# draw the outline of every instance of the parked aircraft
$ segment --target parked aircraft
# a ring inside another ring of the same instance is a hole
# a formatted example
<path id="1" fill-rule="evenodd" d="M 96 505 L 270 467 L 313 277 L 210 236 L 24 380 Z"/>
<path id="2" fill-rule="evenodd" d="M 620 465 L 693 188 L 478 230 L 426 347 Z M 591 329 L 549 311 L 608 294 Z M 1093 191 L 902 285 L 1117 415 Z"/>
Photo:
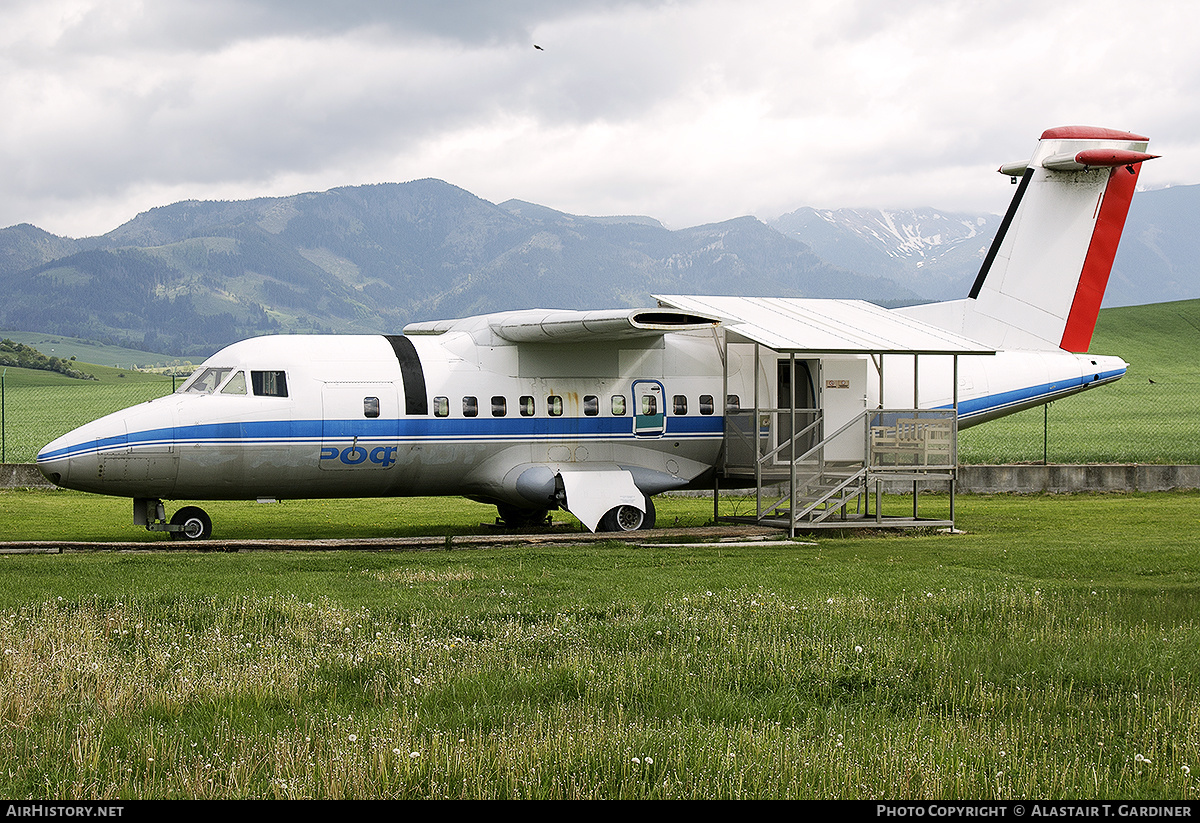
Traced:
<path id="1" fill-rule="evenodd" d="M 1146 137 L 1088 126 L 1046 130 L 1029 162 L 1000 167 L 1020 185 L 967 299 L 888 311 L 856 300 L 660 296 L 656 307 L 599 311 L 526 310 L 408 325 L 403 335 L 269 336 L 239 342 L 212 355 L 176 393 L 90 422 L 47 445 L 36 458 L 43 475 L 61 487 L 133 498 L 135 523 L 184 539 L 206 538 L 213 528 L 207 513 L 190 505 L 168 518 L 162 501 L 456 495 L 496 504 L 506 524 L 542 522 L 550 509 L 565 508 L 591 530 L 631 530 L 654 525 L 653 495 L 721 480 L 728 422 L 747 408 L 812 409 L 825 417 L 827 431 L 867 409 L 903 406 L 953 409 L 960 429 L 1121 378 L 1127 368 L 1123 359 L 1086 354 L 1141 163 L 1149 159 Z"/>

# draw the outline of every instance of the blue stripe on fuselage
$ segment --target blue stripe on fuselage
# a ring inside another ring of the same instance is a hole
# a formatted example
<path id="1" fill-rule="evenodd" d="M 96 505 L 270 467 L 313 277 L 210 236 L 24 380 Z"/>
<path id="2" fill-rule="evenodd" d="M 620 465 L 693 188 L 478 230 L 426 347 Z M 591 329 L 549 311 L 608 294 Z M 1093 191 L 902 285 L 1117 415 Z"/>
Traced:
<path id="1" fill-rule="evenodd" d="M 1067 379 L 1018 389 L 959 402 L 958 407 L 958 418 L 967 419 L 998 410 L 1017 405 L 1035 404 L 1039 401 L 1046 401 L 1060 395 L 1074 393 L 1087 388 L 1116 380 L 1125 375 L 1126 369 L 1116 369 L 1083 377 Z M 951 408 L 950 403 L 940 408 Z"/>
<path id="2" fill-rule="evenodd" d="M 359 438 L 366 440 L 464 442 L 540 440 L 641 440 L 632 431 L 633 417 L 559 418 L 429 418 L 263 421 L 200 424 L 150 430 L 85 441 L 38 455 L 40 462 L 130 447 L 170 444 L 271 443 L 318 443 L 323 441 Z M 719 437 L 723 431 L 723 417 L 715 416 L 667 417 L 664 436 L 685 439 Z"/>

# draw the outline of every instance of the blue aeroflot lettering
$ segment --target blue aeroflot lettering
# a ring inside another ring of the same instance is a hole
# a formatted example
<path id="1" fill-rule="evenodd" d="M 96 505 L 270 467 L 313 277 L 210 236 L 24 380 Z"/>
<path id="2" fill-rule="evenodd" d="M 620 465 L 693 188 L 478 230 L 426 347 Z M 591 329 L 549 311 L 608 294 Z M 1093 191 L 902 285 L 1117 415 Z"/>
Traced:
<path id="1" fill-rule="evenodd" d="M 321 461 L 332 460 L 337 460 L 348 466 L 355 466 L 368 462 L 387 468 L 395 464 L 398 448 L 393 446 L 389 447 L 380 446 L 369 450 L 361 446 L 354 445 L 340 450 L 335 447 L 322 447 L 320 457 Z"/>
<path id="2" fill-rule="evenodd" d="M 1142 162 L 1150 159 L 1145 136 L 1075 125 L 1044 132 L 1030 161 L 1000 167 L 1020 185 L 967 298 L 889 310 L 856 300 L 655 295 L 655 307 L 577 311 L 543 308 L 411 323 L 400 334 L 263 336 L 233 344 L 212 355 L 174 394 L 96 420 L 47 444 L 37 457 L 39 471 L 59 487 L 133 498 L 134 522 L 182 540 L 209 537 L 212 523 L 200 507 L 182 506 L 168 521 L 164 501 L 461 496 L 495 505 L 502 522 L 515 527 L 544 523 L 550 511 L 565 509 L 590 531 L 628 531 L 655 525 L 654 495 L 673 490 L 732 488 L 790 476 L 792 517 L 802 516 L 801 470 L 824 488 L 826 463 L 843 473 L 853 464 L 861 496 L 875 449 L 900 468 L 900 448 L 912 460 L 954 462 L 955 431 L 1120 379 L 1127 367 L 1122 358 L 1088 354 L 1093 328 Z M 919 429 L 920 455 L 900 441 Z M 942 423 L 936 431 L 920 414 L 938 410 Z M 842 496 L 842 515 L 857 497 Z"/>

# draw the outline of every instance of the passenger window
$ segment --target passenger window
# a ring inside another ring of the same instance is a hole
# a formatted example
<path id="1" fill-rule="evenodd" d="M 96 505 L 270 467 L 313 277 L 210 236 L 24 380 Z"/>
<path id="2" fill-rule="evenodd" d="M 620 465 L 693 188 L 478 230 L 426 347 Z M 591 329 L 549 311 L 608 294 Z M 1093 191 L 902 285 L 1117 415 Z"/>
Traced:
<path id="1" fill-rule="evenodd" d="M 675 395 L 673 398 L 673 415 L 687 415 L 687 399 L 685 395 Z"/>
<path id="2" fill-rule="evenodd" d="M 449 402 L 447 397 L 442 396 L 434 397 L 434 412 L 436 417 L 448 417 L 449 413 Z"/>
<path id="3" fill-rule="evenodd" d="M 491 401 L 492 417 L 505 417 L 507 412 L 506 403 L 506 398 L 503 396 L 492 396 Z"/>
<path id="4" fill-rule="evenodd" d="M 254 396 L 288 397 L 288 392 L 285 371 L 251 371 L 251 380 Z"/>
<path id="5" fill-rule="evenodd" d="M 699 399 L 700 404 L 699 409 L 701 415 L 712 415 L 714 412 L 714 399 L 712 395 L 701 395 Z"/>
<path id="6" fill-rule="evenodd" d="M 599 404 L 598 397 L 590 395 L 584 397 L 584 414 L 587 416 L 597 416 L 599 413 Z"/>
<path id="7" fill-rule="evenodd" d="M 740 399 L 737 394 L 727 395 L 726 408 L 726 413 L 739 413 L 741 410 L 740 403 Z"/>
<path id="8" fill-rule="evenodd" d="M 531 396 L 521 396 L 519 401 L 520 411 L 520 415 L 524 417 L 529 417 L 534 416 L 536 411 L 534 398 Z"/>
<path id="9" fill-rule="evenodd" d="M 247 395 L 247 389 L 246 380 L 244 372 L 238 371 L 225 385 L 221 392 L 222 394 L 235 395 Z"/>
<path id="10" fill-rule="evenodd" d="M 561 416 L 563 413 L 563 402 L 560 396 L 551 395 L 547 398 L 548 412 L 550 416 Z"/>
<path id="11" fill-rule="evenodd" d="M 646 394 L 641 397 L 641 416 L 653 416 L 658 414 L 657 407 L 657 399 L 654 395 Z"/>
<path id="12" fill-rule="evenodd" d="M 476 417 L 478 414 L 478 402 L 476 397 L 472 396 L 467 396 L 463 398 L 463 416 L 470 418 Z"/>
<path id="13" fill-rule="evenodd" d="M 366 397 L 364 400 L 364 417 L 373 419 L 380 417 L 380 402 L 378 397 Z"/>
<path id="14" fill-rule="evenodd" d="M 611 397 L 611 411 L 614 416 L 622 416 L 626 414 L 626 398 L 622 395 L 616 395 Z"/>

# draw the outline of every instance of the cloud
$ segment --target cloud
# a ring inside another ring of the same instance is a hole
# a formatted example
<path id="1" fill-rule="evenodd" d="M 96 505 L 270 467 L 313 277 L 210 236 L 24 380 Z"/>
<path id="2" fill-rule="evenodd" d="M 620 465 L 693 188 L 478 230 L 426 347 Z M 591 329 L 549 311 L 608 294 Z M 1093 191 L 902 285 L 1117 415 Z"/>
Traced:
<path id="1" fill-rule="evenodd" d="M 1112 0 L 987 4 L 941 0 L 843 2 L 587 0 L 416 2 L 240 0 L 17 0 L 0 10 L 0 89 L 9 115 L 0 124 L 0 173 L 8 183 L 0 225 L 26 221 L 72 236 L 107 231 L 144 209 L 185 198 L 234 199 L 391 180 L 439 177 L 494 201 L 516 197 L 579 213 L 649 213 L 677 227 L 751 213 L 767 218 L 805 204 L 828 207 L 882 205 L 1001 210 L 1010 194 L 993 170 L 1002 162 L 1025 159 L 1041 129 L 1076 122 L 1143 131 L 1175 159 L 1150 164 L 1142 180 L 1179 183 L 1200 179 L 1196 89 L 1200 62 L 1189 39 L 1200 13 L 1182 0 L 1149 0 L 1132 29 L 1111 25 L 1130 11 Z"/>

